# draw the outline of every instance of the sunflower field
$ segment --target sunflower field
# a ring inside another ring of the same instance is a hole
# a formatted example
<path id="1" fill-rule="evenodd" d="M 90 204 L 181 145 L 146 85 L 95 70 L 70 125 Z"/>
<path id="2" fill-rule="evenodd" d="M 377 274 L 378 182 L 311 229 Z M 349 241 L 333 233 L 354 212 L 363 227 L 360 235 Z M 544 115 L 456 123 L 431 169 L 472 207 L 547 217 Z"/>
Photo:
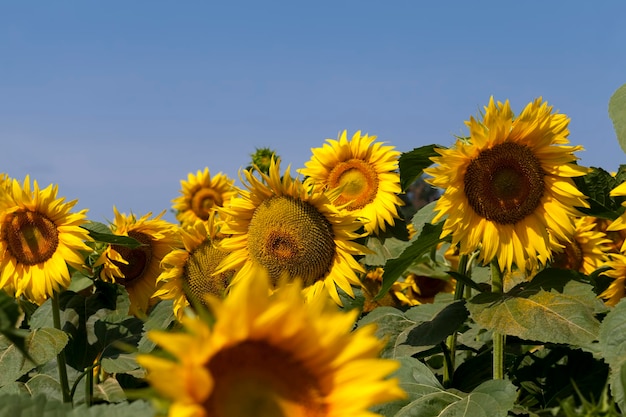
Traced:
<path id="1" fill-rule="evenodd" d="M 568 119 L 540 97 L 514 112 L 511 103 L 490 99 L 480 113 L 466 121 L 469 135 L 403 152 L 367 133 L 346 131 L 313 147 L 305 167 L 292 167 L 270 148 L 256 149 L 248 166 L 240 169 L 240 182 L 204 167 L 181 181 L 180 196 L 171 196 L 175 223 L 163 219 L 165 213 L 120 213 L 114 206 L 111 224 L 90 221 L 86 210 L 74 210 L 77 200 L 66 201 L 54 184 L 42 186 L 33 178 L 0 177 L 0 417 L 78 416 L 269 417 L 330 416 L 344 417 L 619 416 L 626 410 L 626 258 L 626 164 L 616 172 L 577 164 L 580 147 L 569 141 Z M 609 111 L 619 143 L 626 151 L 626 84 L 609 99 Z"/>

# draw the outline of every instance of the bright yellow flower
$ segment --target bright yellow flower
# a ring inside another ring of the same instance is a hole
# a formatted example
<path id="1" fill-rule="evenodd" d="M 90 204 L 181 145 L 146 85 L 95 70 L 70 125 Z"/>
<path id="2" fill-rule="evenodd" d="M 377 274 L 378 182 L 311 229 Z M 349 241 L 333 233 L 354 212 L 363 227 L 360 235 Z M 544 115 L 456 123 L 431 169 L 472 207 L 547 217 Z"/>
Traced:
<path id="1" fill-rule="evenodd" d="M 176 217 L 183 224 L 189 224 L 193 225 L 198 220 L 206 221 L 211 213 L 215 212 L 218 208 L 224 206 L 237 193 L 236 189 L 233 185 L 234 181 L 223 174 L 219 173 L 211 177 L 208 167 L 202 171 L 198 170 L 195 176 L 189 172 L 187 181 L 181 180 L 181 195 L 173 200 L 173 209 L 176 210 Z"/>
<path id="2" fill-rule="evenodd" d="M 575 186 L 570 178 L 586 174 L 589 170 L 573 163 L 577 159 L 573 152 L 581 150 L 581 146 L 568 146 L 568 119 L 564 114 L 552 113 L 552 108 L 539 99 L 529 104 L 515 119 L 508 102 L 496 104 L 492 97 L 481 121 L 472 118 L 467 122 L 470 132 L 469 140 L 459 139 L 451 149 L 436 149 L 441 156 L 432 159 L 437 165 L 424 171 L 432 177 L 430 183 L 446 190 L 436 204 L 438 213 L 433 221 L 445 220 L 442 236 L 452 235 L 452 245 L 460 244 L 460 254 L 468 254 L 480 248 L 480 257 L 486 264 L 497 258 L 501 270 L 510 270 L 514 264 L 521 270 L 532 269 L 537 263 L 544 264 L 548 261 L 555 246 L 549 235 L 562 242 L 571 241 L 574 231 L 572 218 L 582 215 L 575 207 L 588 207 L 584 196 Z"/>
<path id="3" fill-rule="evenodd" d="M 0 194 L 0 287 L 18 296 L 23 295 L 32 302 L 41 304 L 56 291 L 61 291 L 69 286 L 71 274 L 68 265 L 79 270 L 84 268 L 84 255 L 92 250 L 84 243 L 90 239 L 86 229 L 80 226 L 87 222 L 85 209 L 75 213 L 70 212 L 77 200 L 65 203 L 65 198 L 57 198 L 58 187 L 50 185 L 41 191 L 35 180 L 31 189 L 30 179 L 27 175 L 22 185 L 16 180 L 3 180 L 5 189 Z"/>
<path id="4" fill-rule="evenodd" d="M 575 220 L 575 229 L 572 241 L 565 243 L 562 251 L 555 254 L 552 266 L 578 271 L 589 275 L 602 266 L 608 259 L 607 255 L 610 249 L 611 240 L 607 238 L 606 234 L 596 230 L 597 227 L 595 217 L 585 216 Z"/>
<path id="5" fill-rule="evenodd" d="M 623 298 L 626 293 L 625 283 L 626 285 L 626 256 L 622 254 L 612 254 L 609 261 L 605 265 L 611 268 L 603 274 L 613 279 L 613 280 L 607 289 L 600 294 L 600 297 L 606 300 L 606 305 L 614 306 Z"/>
<path id="6" fill-rule="evenodd" d="M 288 168 L 281 180 L 278 162 L 272 161 L 268 175 L 259 172 L 261 179 L 257 179 L 250 171 L 245 171 L 248 191 L 242 191 L 240 198 L 232 199 L 229 206 L 220 211 L 225 217 L 221 232 L 232 236 L 219 243 L 224 250 L 231 252 L 223 261 L 217 272 L 232 270 L 238 271 L 232 281 L 233 286 L 245 277 L 255 276 L 262 271 L 267 271 L 275 284 L 284 274 L 289 278 L 299 278 L 303 280 L 307 293 L 313 294 L 326 287 L 335 301 L 341 304 L 336 285 L 349 295 L 354 296 L 351 286 L 360 284 L 355 271 L 363 272 L 363 268 L 352 256 L 369 251 L 365 247 L 352 241 L 359 236 L 354 232 L 361 226 L 353 215 L 339 212 L 323 192 L 311 192 L 298 180 L 291 178 Z"/>
<path id="7" fill-rule="evenodd" d="M 112 233 L 123 236 L 128 236 L 140 242 L 141 246 L 134 248 L 114 244 L 107 247 L 96 262 L 93 267 L 103 266 L 100 272 L 100 278 L 105 281 L 117 283 L 125 287 L 130 299 L 130 313 L 137 316 L 144 316 L 152 304 L 151 298 L 156 289 L 156 280 L 161 272 L 160 263 L 164 256 L 173 249 L 181 245 L 177 230 L 175 225 L 162 219 L 164 212 L 153 218 L 151 212 L 139 218 L 132 214 L 128 215 L 121 213 L 114 207 L 115 219 L 110 226 Z"/>
<path id="8" fill-rule="evenodd" d="M 610 232 L 621 231 L 626 229 L 626 212 L 616 219 L 608 226 L 606 230 Z M 623 182 L 612 190 L 610 193 L 611 196 L 626 196 L 626 182 Z M 626 251 L 626 240 L 624 240 L 620 249 L 621 253 L 622 252 Z M 626 206 L 626 201 L 621 205 Z"/>
<path id="9" fill-rule="evenodd" d="M 299 282 L 281 287 L 270 296 L 270 286 L 265 276 L 254 276 L 234 287 L 223 302 L 213 298 L 211 305 L 216 318 L 212 328 L 199 318 L 184 317 L 185 333 L 151 331 L 149 337 L 170 354 L 171 359 L 155 355 L 138 355 L 138 361 L 147 371 L 147 379 L 159 394 L 172 401 L 169 417 L 195 416 L 200 417 L 227 416 L 269 416 L 370 417 L 375 415 L 367 409 L 374 405 L 405 397 L 396 380 L 387 378 L 398 366 L 398 362 L 378 358 L 383 344 L 374 335 L 374 328 L 368 326 L 352 331 L 358 311 L 341 312 L 329 303 L 328 297 L 321 294 L 305 302 Z"/>
<path id="10" fill-rule="evenodd" d="M 152 297 L 163 299 L 172 299 L 174 311 L 179 321 L 183 317 L 184 309 L 192 303 L 205 304 L 205 296 L 209 294 L 220 298 L 224 296 L 235 271 L 228 271 L 217 274 L 214 273 L 218 265 L 229 253 L 216 246 L 224 236 L 220 234 L 215 222 L 215 217 L 213 213 L 206 222 L 197 221 L 193 226 L 189 225 L 179 230 L 185 249 L 176 249 L 166 255 L 161 262 L 162 271 L 157 280 L 158 289 Z"/>
<path id="11" fill-rule="evenodd" d="M 351 140 L 347 140 L 347 131 L 343 131 L 337 140 L 330 139 L 320 148 L 312 148 L 313 156 L 299 172 L 311 181 L 316 190 L 337 189 L 340 193 L 338 198 L 333 200 L 333 204 L 365 220 L 364 227 L 368 234 L 386 230 L 386 224 L 392 225 L 398 216 L 397 207 L 404 204 L 397 194 L 401 192 L 398 168 L 398 160 L 400 153 L 392 146 L 383 146 L 384 142 L 375 142 L 376 136 L 361 135 L 360 131 L 355 133 Z"/>

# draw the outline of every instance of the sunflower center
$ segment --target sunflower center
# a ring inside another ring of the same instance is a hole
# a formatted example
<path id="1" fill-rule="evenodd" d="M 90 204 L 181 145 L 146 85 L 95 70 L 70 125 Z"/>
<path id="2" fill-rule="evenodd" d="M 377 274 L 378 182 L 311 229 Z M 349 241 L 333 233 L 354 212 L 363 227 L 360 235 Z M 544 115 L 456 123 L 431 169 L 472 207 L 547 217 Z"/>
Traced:
<path id="1" fill-rule="evenodd" d="M 340 188 L 341 194 L 337 201 L 335 201 L 335 205 L 342 205 L 348 203 L 347 210 L 356 210 L 361 208 L 372 202 L 375 198 L 377 193 L 379 181 L 376 170 L 370 165 L 364 161 L 359 159 L 352 159 L 336 165 L 329 174 L 328 183 L 331 188 Z"/>
<path id="2" fill-rule="evenodd" d="M 262 341 L 246 341 L 219 351 L 207 364 L 207 368 L 215 382 L 214 388 L 204 405 L 207 415 L 218 417 L 247 417 L 251 416 L 262 417 L 315 417 L 327 415 L 327 407 L 324 403 L 324 394 L 318 377 L 310 371 L 300 359 L 296 358 L 289 352 Z"/>
<path id="3" fill-rule="evenodd" d="M 4 225 L 3 232 L 3 239 L 6 243 L 8 252 L 15 258 L 18 263 L 25 265 L 34 265 L 43 263 L 52 257 L 58 247 L 59 241 L 59 233 L 55 223 L 47 217 L 41 213 L 33 211 L 18 211 L 9 215 Z"/>
<path id="4" fill-rule="evenodd" d="M 151 244 L 152 240 L 147 234 L 135 231 L 129 231 L 128 236 L 140 242 L 141 246 L 134 248 L 118 245 L 112 245 L 112 249 L 118 252 L 128 264 L 123 263 L 111 260 L 116 266 L 118 266 L 124 277 L 115 279 L 122 285 L 127 286 L 140 279 L 148 268 L 152 257 L 152 248 Z"/>
<path id="5" fill-rule="evenodd" d="M 544 176 L 545 174 L 538 159 L 528 146 L 512 142 L 505 142 L 483 151 L 468 165 L 464 178 L 465 193 L 470 206 L 477 214 L 486 219 L 501 224 L 515 224 L 534 212 L 539 205 L 545 189 Z"/>
<path id="6" fill-rule="evenodd" d="M 309 203 L 284 196 L 277 196 L 266 200 L 256 209 L 251 219 L 248 231 L 248 249 L 253 259 L 267 269 L 272 279 L 277 280 L 286 272 L 290 278 L 298 277 L 304 280 L 304 284 L 307 286 L 324 277 L 330 269 L 335 257 L 335 245 L 332 226 L 323 214 Z"/>
<path id="7" fill-rule="evenodd" d="M 183 288 L 187 298 L 191 302 L 205 304 L 204 297 L 209 294 L 222 298 L 231 280 L 234 271 L 228 271 L 215 275 L 213 273 L 219 264 L 229 253 L 220 249 L 215 246 L 216 240 L 212 242 L 207 240 L 192 251 L 184 267 L 183 278 Z"/>
<path id="8" fill-rule="evenodd" d="M 207 220 L 211 212 L 217 207 L 223 205 L 223 199 L 221 194 L 210 188 L 202 188 L 192 195 L 190 205 L 192 210 L 199 219 Z"/>
<path id="9" fill-rule="evenodd" d="M 579 244 L 575 239 L 571 242 L 566 244 L 563 252 L 557 253 L 554 258 L 552 265 L 553 267 L 572 270 L 577 271 L 581 271 L 584 261 L 583 252 Z"/>

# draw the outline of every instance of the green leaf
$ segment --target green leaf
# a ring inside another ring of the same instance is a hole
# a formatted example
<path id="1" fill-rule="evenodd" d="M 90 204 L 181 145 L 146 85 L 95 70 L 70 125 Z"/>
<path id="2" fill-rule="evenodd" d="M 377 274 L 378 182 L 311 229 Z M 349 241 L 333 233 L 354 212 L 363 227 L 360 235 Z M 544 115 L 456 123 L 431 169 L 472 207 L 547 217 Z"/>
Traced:
<path id="1" fill-rule="evenodd" d="M 155 416 L 155 411 L 149 402 L 140 400 L 138 400 L 131 403 L 126 402 L 122 402 L 115 404 L 100 404 L 91 406 L 83 405 L 74 408 L 71 412 L 67 414 L 67 417 L 151 417 Z"/>
<path id="2" fill-rule="evenodd" d="M 133 238 L 126 236 L 117 235 L 111 232 L 111 230 L 105 224 L 97 222 L 91 221 L 80 226 L 87 230 L 89 234 L 95 241 L 125 246 L 132 248 L 136 248 L 142 245 L 142 243 Z"/>
<path id="3" fill-rule="evenodd" d="M 33 397 L 26 395 L 0 395 L 0 417 L 62 417 L 69 416 L 72 409 L 72 405 L 61 402 L 55 399 L 50 399 L 43 395 L 38 395 Z"/>
<path id="4" fill-rule="evenodd" d="M 505 417 L 508 411 L 513 408 L 517 395 L 515 386 L 511 382 L 504 380 L 490 380 L 480 385 L 468 394 L 453 389 L 445 390 L 437 378 L 426 365 L 412 357 L 403 357 L 397 359 L 402 366 L 391 376 L 398 379 L 399 385 L 408 394 L 406 399 L 376 407 L 373 411 L 386 416 L 405 417 L 449 417 L 453 416 L 474 417 Z"/>
<path id="5" fill-rule="evenodd" d="M 399 346 L 399 336 L 405 331 L 415 325 L 415 322 L 409 319 L 399 310 L 395 308 L 386 306 L 375 308 L 375 309 L 369 313 L 357 322 L 357 327 L 362 327 L 372 323 L 376 323 L 376 336 L 381 339 L 386 341 L 386 345 L 381 352 L 381 357 L 392 358 L 396 357 L 397 349 Z"/>
<path id="6" fill-rule="evenodd" d="M 545 342 L 579 345 L 589 344 L 597 338 L 600 324 L 594 314 L 595 306 L 581 299 L 581 294 L 568 295 L 565 290 L 561 293 L 555 290 L 547 291 L 540 289 L 532 288 L 519 291 L 513 291 L 507 294 L 487 293 L 479 294 L 470 300 L 467 306 L 472 318 L 480 325 L 487 329 L 494 330 L 507 335 L 516 336 L 524 339 Z M 587 291 L 592 292 L 591 286 L 587 286 Z"/>
<path id="7" fill-rule="evenodd" d="M 619 88 L 615 92 L 611 97 L 609 101 L 609 115 L 612 121 L 617 137 L 619 143 L 622 149 L 626 152 L 626 83 Z"/>
<path id="8" fill-rule="evenodd" d="M 24 355 L 28 355 L 25 346 L 25 339 L 28 334 L 25 330 L 17 329 L 16 325 L 21 314 L 19 306 L 13 297 L 12 297 L 0 289 L 0 335 L 4 336 L 16 346 Z"/>
<path id="9" fill-rule="evenodd" d="M 174 323 L 176 318 L 173 311 L 173 304 L 172 300 L 163 300 L 158 303 L 149 313 L 148 319 L 143 323 L 143 334 L 138 344 L 138 353 L 150 353 L 157 345 L 149 339 L 147 335 L 150 330 L 164 330 L 169 328 L 172 323 Z"/>
<path id="10" fill-rule="evenodd" d="M 100 400 L 105 401 L 111 403 L 117 403 L 125 401 L 127 399 L 125 393 L 117 380 L 111 376 L 101 383 L 94 386 L 94 400 Z"/>
<path id="11" fill-rule="evenodd" d="M 417 239 L 410 244 L 402 253 L 398 258 L 388 260 L 384 266 L 383 281 L 380 292 L 375 299 L 381 299 L 389 290 L 393 284 L 407 269 L 414 261 L 432 249 L 435 245 L 441 241 L 440 237 L 443 226 L 443 221 L 435 225 L 425 224 Z"/>
<path id="12" fill-rule="evenodd" d="M 49 399 L 55 399 L 61 401 L 63 400 L 61 386 L 58 380 L 48 375 L 39 374 L 36 375 L 25 383 L 26 389 L 30 392 L 31 396 L 44 395 Z"/>
<path id="13" fill-rule="evenodd" d="M 410 330 L 404 343 L 413 346 L 431 346 L 436 345 L 443 341 L 448 336 L 456 331 L 465 321 L 470 314 L 465 307 L 465 300 L 459 300 L 448 305 L 442 310 L 431 320 L 422 323 Z"/>
<path id="14" fill-rule="evenodd" d="M 613 176 L 602 168 L 592 168 L 591 172 L 581 177 L 577 177 L 573 179 L 578 189 L 587 196 L 587 200 L 590 206 L 589 208 L 579 207 L 578 209 L 585 214 L 588 215 L 606 219 L 613 220 L 624 210 L 621 206 L 624 197 L 611 197 L 609 192 L 621 183 L 617 178 Z"/>
<path id="15" fill-rule="evenodd" d="M 410 244 L 409 242 L 394 238 L 380 239 L 376 237 L 370 237 L 367 242 L 367 247 L 373 251 L 373 253 L 369 253 L 365 255 L 364 262 L 366 265 L 373 266 L 382 266 L 390 259 L 398 257 Z"/>
<path id="16" fill-rule="evenodd" d="M 43 328 L 32 330 L 25 340 L 25 346 L 29 355 L 35 363 L 29 360 L 17 349 L 15 345 L 0 337 L 0 370 L 0 386 L 13 382 L 26 373 L 38 365 L 44 364 L 55 358 L 58 353 L 64 348 L 68 341 L 68 336 L 62 331 L 52 328 Z"/>
<path id="17" fill-rule="evenodd" d="M 607 315 L 604 319 L 600 327 L 599 338 L 599 345 L 600 351 L 605 361 L 609 364 L 610 370 L 610 384 L 611 392 L 621 409 L 626 409 L 626 401 L 624 392 L 626 388 L 623 384 L 623 379 L 622 375 L 626 370 L 626 299 L 622 299 Z"/>
<path id="18" fill-rule="evenodd" d="M 432 144 L 413 149 L 412 151 L 402 153 L 399 159 L 400 179 L 401 188 L 403 191 L 421 175 L 424 169 L 433 164 L 430 158 L 440 155 L 433 149 L 438 148 L 443 148 L 443 146 Z"/>

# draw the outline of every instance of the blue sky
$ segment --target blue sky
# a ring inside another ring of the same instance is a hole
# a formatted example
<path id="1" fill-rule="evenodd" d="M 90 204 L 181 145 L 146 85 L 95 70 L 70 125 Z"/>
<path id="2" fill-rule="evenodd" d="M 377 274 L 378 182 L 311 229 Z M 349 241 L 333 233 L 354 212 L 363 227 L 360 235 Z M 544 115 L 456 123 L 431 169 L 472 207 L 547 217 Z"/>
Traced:
<path id="1" fill-rule="evenodd" d="M 113 218 L 113 205 L 123 212 L 156 213 L 171 207 L 171 200 L 179 195 L 180 180 L 203 167 L 235 177 L 257 147 L 272 147 L 294 171 L 309 160 L 311 147 L 318 147 L 343 130 L 368 132 L 404 151 L 432 143 L 451 146 L 454 135 L 466 133 L 464 121 L 479 112 L 492 95 L 499 100 L 509 99 L 516 113 L 539 95 L 570 118 L 570 142 L 584 146 L 580 164 L 614 170 L 626 161 L 626 156 L 619 146 L 606 107 L 611 94 L 626 81 L 626 3 L 619 1 L 586 2 L 504 1 L 493 2 L 347 1 L 290 2 L 130 1 L 0 1 L 0 171 L 21 179 L 28 173 L 42 185 L 59 184 L 59 194 L 89 210 L 89 218 L 98 222 Z"/>

